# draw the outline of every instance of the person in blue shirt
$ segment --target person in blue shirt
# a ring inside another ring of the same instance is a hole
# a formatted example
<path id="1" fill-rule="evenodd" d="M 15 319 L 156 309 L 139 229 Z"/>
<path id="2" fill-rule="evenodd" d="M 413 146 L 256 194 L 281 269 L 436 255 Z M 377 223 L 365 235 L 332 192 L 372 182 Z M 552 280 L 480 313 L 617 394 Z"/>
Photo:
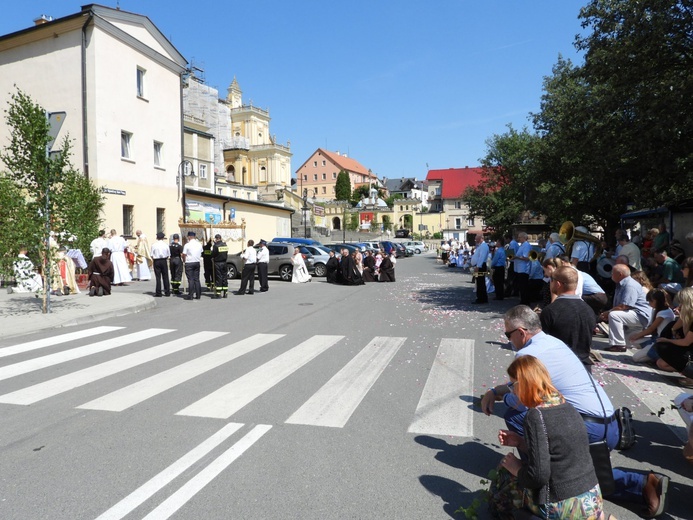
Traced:
<path id="1" fill-rule="evenodd" d="M 529 289 L 529 277 L 530 265 L 529 254 L 531 251 L 531 246 L 527 240 L 529 236 L 524 231 L 517 234 L 519 246 L 513 259 L 515 275 L 518 281 L 518 286 L 521 304 L 528 305 L 531 303 Z"/>
<path id="2" fill-rule="evenodd" d="M 506 251 L 504 247 L 504 242 L 502 238 L 499 238 L 495 244 L 495 250 L 493 254 L 491 263 L 492 271 L 492 279 L 495 289 L 495 300 L 503 300 L 505 293 L 505 278 L 506 256 Z"/>
<path id="3" fill-rule="evenodd" d="M 505 334 L 517 356 L 531 355 L 540 360 L 549 372 L 553 385 L 584 419 L 590 443 L 605 439 L 610 449 L 614 449 L 619 439 L 618 423 L 615 419 L 613 405 L 600 385 L 596 384 L 578 357 L 560 340 L 543 332 L 539 316 L 527 306 L 519 305 L 504 313 Z M 615 492 L 608 498 L 643 503 L 647 509 L 646 514 L 648 518 L 659 516 L 665 511 L 669 477 L 651 472 L 646 475 L 614 469 Z M 511 437 L 514 444 L 522 442 L 524 435 L 524 418 L 528 410 L 506 384 L 489 388 L 482 398 L 481 409 L 487 416 L 493 412 L 495 401 L 504 401 L 507 407 L 504 417 L 509 432 L 504 435 Z"/>
<path id="4" fill-rule="evenodd" d="M 477 304 L 483 304 L 488 303 L 488 297 L 486 285 L 487 262 L 489 255 L 489 248 L 484 239 L 482 234 L 477 234 L 475 239 L 476 247 L 472 262 L 472 267 L 476 275 L 476 300 L 471 303 Z"/>

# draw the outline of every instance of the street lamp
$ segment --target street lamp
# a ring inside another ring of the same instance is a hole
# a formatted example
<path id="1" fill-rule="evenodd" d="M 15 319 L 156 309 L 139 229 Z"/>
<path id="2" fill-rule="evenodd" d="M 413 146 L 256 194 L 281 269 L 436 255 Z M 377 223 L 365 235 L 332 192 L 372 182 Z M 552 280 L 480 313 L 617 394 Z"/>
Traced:
<path id="1" fill-rule="evenodd" d="M 185 188 L 184 177 L 189 176 L 195 177 L 195 174 L 193 168 L 193 164 L 188 160 L 183 160 L 178 167 L 177 185 L 180 186 L 179 199 L 181 203 L 183 219 L 183 223 L 186 223 L 186 195 Z M 186 169 L 189 165 L 189 172 L 186 172 Z"/>
<path id="2" fill-rule="evenodd" d="M 307 233 L 307 224 L 306 211 L 311 208 L 307 207 L 308 199 L 308 193 L 309 189 L 306 187 L 303 191 L 303 207 L 301 208 L 303 212 L 304 228 L 304 238 L 308 238 Z M 311 189 L 312 195 L 313 203 L 315 203 L 317 190 Z"/>

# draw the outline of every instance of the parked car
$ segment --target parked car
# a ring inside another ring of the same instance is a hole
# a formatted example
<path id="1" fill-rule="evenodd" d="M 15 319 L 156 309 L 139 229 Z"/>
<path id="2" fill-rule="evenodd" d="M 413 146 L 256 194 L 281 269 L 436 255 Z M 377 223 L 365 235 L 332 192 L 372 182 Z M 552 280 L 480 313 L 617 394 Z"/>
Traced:
<path id="1" fill-rule="evenodd" d="M 405 238 L 409 237 L 409 235 L 410 231 L 407 229 L 398 229 L 396 230 L 395 231 L 395 237 L 398 238 Z"/>
<path id="2" fill-rule="evenodd" d="M 406 241 L 402 243 L 407 247 L 409 247 L 413 249 L 416 254 L 420 254 L 424 252 L 428 251 L 428 247 L 424 242 L 420 241 Z"/>
<path id="3" fill-rule="evenodd" d="M 270 258 L 268 266 L 268 275 L 277 275 L 284 281 L 291 281 L 293 270 L 293 266 L 291 261 L 294 251 L 294 247 L 300 247 L 300 249 L 309 273 L 313 275 L 314 269 L 314 259 L 312 254 L 307 250 L 305 246 L 298 244 L 281 243 L 269 242 L 267 246 Z M 232 279 L 239 278 L 243 268 L 243 262 L 240 252 L 227 257 L 227 278 Z M 255 249 L 259 249 L 258 245 Z"/>
<path id="4" fill-rule="evenodd" d="M 405 257 L 413 256 L 414 254 L 414 250 L 410 248 L 408 248 L 401 243 L 399 242 L 394 242 L 394 244 L 398 251 Z"/>
<path id="5" fill-rule="evenodd" d="M 397 248 L 395 243 L 390 241 L 379 241 L 380 247 L 385 253 L 389 255 L 395 249 L 396 259 L 407 255 L 405 250 L 401 250 Z"/>
<path id="6" fill-rule="evenodd" d="M 361 249 L 353 244 L 339 243 L 330 243 L 323 246 L 334 251 L 338 254 L 341 254 L 341 250 L 345 248 L 348 249 L 350 254 L 356 251 Z"/>
<path id="7" fill-rule="evenodd" d="M 313 255 L 314 261 L 314 272 L 315 276 L 321 277 L 326 276 L 326 264 L 329 258 L 329 253 L 330 249 L 328 249 L 324 246 L 304 245 L 305 249 L 309 251 Z"/>
<path id="8" fill-rule="evenodd" d="M 374 251 L 378 251 L 379 249 L 380 248 L 375 248 L 368 242 L 360 242 L 356 243 L 349 243 L 351 244 L 358 247 L 363 252 L 367 250 Z"/>
<path id="9" fill-rule="evenodd" d="M 273 242 L 290 243 L 295 244 L 323 246 L 320 242 L 309 238 L 287 237 L 276 237 L 271 241 Z"/>

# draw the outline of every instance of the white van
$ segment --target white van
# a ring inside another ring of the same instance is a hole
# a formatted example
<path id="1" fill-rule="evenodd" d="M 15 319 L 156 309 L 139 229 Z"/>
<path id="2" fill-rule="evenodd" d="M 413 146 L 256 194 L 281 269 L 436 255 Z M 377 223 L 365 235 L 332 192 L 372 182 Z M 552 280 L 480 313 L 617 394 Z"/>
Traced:
<path id="1" fill-rule="evenodd" d="M 416 254 L 420 254 L 424 252 L 428 251 L 428 246 L 424 242 L 420 241 L 406 241 L 402 242 L 405 247 L 413 249 Z"/>

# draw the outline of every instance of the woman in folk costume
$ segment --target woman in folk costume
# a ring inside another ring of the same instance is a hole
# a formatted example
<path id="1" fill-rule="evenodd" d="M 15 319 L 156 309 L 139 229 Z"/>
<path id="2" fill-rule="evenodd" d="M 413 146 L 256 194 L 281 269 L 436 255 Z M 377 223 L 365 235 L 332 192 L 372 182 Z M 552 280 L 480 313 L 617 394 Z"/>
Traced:
<path id="1" fill-rule="evenodd" d="M 293 271 L 292 274 L 292 283 L 301 283 L 310 282 L 312 279 L 311 275 L 308 273 L 303 257 L 299 248 L 295 248 L 292 258 Z"/>
<path id="2" fill-rule="evenodd" d="M 17 259 L 13 264 L 14 275 L 17 283 L 16 287 L 11 288 L 12 292 L 22 293 L 33 292 L 37 292 L 41 290 L 43 286 L 43 282 L 40 275 L 36 271 L 33 263 L 26 254 L 27 252 L 27 247 L 20 247 L 20 251 Z"/>
<path id="3" fill-rule="evenodd" d="M 146 236 L 139 230 L 136 231 L 137 240 L 134 247 L 135 261 L 132 268 L 132 277 L 134 280 L 145 281 L 151 280 L 151 272 L 150 270 L 153 264 L 150 252 L 150 248 Z"/>
<path id="4" fill-rule="evenodd" d="M 117 234 L 115 229 L 111 229 L 111 234 L 107 246 L 111 253 L 111 260 L 113 264 L 114 272 L 114 276 L 113 285 L 122 285 L 123 283 L 131 281 L 131 276 L 125 256 L 125 252 L 127 245 L 124 238 L 118 235 Z"/>

